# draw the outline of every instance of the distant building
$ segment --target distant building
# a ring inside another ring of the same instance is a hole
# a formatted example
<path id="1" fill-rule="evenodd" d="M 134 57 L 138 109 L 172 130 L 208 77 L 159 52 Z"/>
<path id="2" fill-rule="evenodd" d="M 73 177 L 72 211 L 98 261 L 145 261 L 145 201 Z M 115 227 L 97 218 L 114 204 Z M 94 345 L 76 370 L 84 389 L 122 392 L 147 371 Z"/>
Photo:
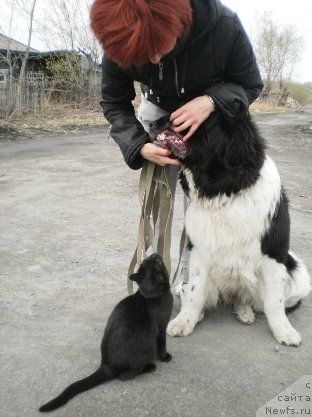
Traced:
<path id="1" fill-rule="evenodd" d="M 27 50 L 27 46 L 24 44 L 20 42 L 8 37 L 5 35 L 0 33 L 0 53 L 2 54 L 6 54 L 7 50 L 9 50 L 16 53 L 20 52 L 24 52 Z M 35 49 L 31 48 L 29 50 L 30 52 L 39 53 L 39 51 Z"/>
<path id="2" fill-rule="evenodd" d="M 17 77 L 21 66 L 22 58 L 25 54 L 27 50 L 27 45 L 8 37 L 4 34 L 0 34 L 0 83 L 5 84 L 8 80 L 9 75 L 11 70 L 13 78 Z M 29 47 L 29 60 L 33 59 L 32 58 L 40 55 L 40 51 Z"/>
<path id="3" fill-rule="evenodd" d="M 26 79 L 32 81 L 46 76 L 50 78 L 51 74 L 47 67 L 47 62 L 52 59 L 64 59 L 64 57 L 73 56 L 80 58 L 80 74 L 89 71 L 90 63 L 86 56 L 76 51 L 59 50 L 42 52 L 30 47 L 25 70 Z M 0 83 L 7 83 L 10 71 L 13 79 L 18 77 L 22 63 L 22 59 L 25 55 L 27 50 L 27 45 L 1 34 L 0 35 Z M 100 74 L 102 68 L 98 65 L 93 66 L 93 70 L 95 69 L 96 73 Z"/>
<path id="4" fill-rule="evenodd" d="M 21 113 L 35 113 L 40 111 L 43 102 L 72 103 L 79 103 L 86 98 L 96 96 L 100 90 L 101 66 L 93 61 L 91 56 L 81 51 L 72 51 L 62 50 L 42 52 L 30 47 L 21 84 L 20 76 L 23 60 L 27 53 L 27 46 L 0 33 L 0 119 L 5 118 L 17 109 Z"/>

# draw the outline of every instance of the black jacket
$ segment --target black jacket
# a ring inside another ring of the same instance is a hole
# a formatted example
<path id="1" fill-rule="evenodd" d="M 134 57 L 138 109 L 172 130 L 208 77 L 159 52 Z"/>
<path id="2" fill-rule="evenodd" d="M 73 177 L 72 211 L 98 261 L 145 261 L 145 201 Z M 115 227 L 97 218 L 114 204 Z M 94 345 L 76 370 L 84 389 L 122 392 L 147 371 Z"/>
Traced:
<path id="1" fill-rule="evenodd" d="M 179 41 L 173 51 L 163 58 L 160 64 L 153 64 L 149 63 L 140 67 L 132 67 L 125 70 L 120 69 L 115 63 L 104 56 L 102 66 L 102 98 L 101 105 L 106 118 L 111 124 L 111 135 L 119 146 L 126 162 L 133 169 L 140 169 L 143 163 L 143 159 L 139 153 L 142 146 L 150 140 L 141 123 L 136 119 L 134 109 L 131 102 L 135 97 L 133 80 L 139 81 L 147 99 L 170 113 L 185 103 L 198 96 L 209 94 L 215 102 L 217 109 L 231 117 L 246 113 L 250 104 L 257 98 L 263 88 L 263 84 L 250 42 L 240 21 L 236 15 L 217 0 L 191 0 L 193 12 L 193 20 L 190 32 L 185 38 Z"/>

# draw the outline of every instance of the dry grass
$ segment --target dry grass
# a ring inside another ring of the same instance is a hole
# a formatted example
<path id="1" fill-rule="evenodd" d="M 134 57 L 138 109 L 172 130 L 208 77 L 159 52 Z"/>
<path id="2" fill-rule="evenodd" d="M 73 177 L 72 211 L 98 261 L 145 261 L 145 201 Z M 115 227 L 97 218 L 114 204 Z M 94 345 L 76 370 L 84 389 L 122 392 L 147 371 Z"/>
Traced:
<path id="1" fill-rule="evenodd" d="M 0 136 L 3 138 L 10 131 L 14 132 L 14 136 L 23 135 L 52 134 L 65 134 L 96 127 L 102 127 L 108 123 L 104 118 L 98 97 L 84 107 L 71 104 L 45 105 L 40 115 L 25 115 L 17 119 L 0 121 Z M 256 102 L 251 105 L 250 110 L 251 114 L 256 115 L 275 114 L 288 113 L 294 110 L 286 107 L 274 107 L 266 103 L 260 102 Z M 139 87 L 140 86 L 136 85 L 137 97 L 133 103 L 136 110 L 140 101 Z"/>
<path id="2" fill-rule="evenodd" d="M 4 121 L 3 126 L 7 126 L 23 134 L 31 134 L 29 135 L 46 133 L 57 134 L 64 134 L 85 128 L 101 127 L 107 123 L 100 108 L 98 109 L 94 109 L 72 108 L 72 106 L 60 105 L 48 108 L 40 114 L 34 115 L 25 115 L 19 118 L 10 121 L 9 123 Z"/>
<path id="3" fill-rule="evenodd" d="M 290 113 L 294 110 L 287 107 L 275 107 L 269 104 L 270 103 L 258 102 L 254 102 L 250 107 L 250 113 L 254 115 L 269 114 L 273 114 Z"/>

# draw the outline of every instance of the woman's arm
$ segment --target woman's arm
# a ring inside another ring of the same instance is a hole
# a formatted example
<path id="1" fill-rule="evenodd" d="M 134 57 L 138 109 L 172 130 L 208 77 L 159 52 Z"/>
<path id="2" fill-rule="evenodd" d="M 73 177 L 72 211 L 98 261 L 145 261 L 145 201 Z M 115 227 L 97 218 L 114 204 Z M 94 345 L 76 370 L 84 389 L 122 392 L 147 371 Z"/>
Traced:
<path id="1" fill-rule="evenodd" d="M 231 51 L 225 64 L 224 75 L 224 82 L 213 84 L 204 92 L 213 98 L 217 108 L 228 115 L 233 117 L 247 112 L 250 104 L 259 96 L 263 88 L 263 84 L 251 43 L 239 19 L 235 15 L 234 22 L 234 33 Z"/>
<path id="2" fill-rule="evenodd" d="M 139 152 L 145 143 L 151 142 L 148 134 L 136 117 L 132 101 L 135 97 L 135 92 L 133 80 L 128 77 L 117 65 L 110 60 L 104 57 L 102 63 L 102 99 L 101 104 L 104 115 L 111 125 L 111 129 L 110 134 L 120 148 L 124 158 L 129 167 L 133 169 L 138 169 L 142 167 L 144 159 Z"/>

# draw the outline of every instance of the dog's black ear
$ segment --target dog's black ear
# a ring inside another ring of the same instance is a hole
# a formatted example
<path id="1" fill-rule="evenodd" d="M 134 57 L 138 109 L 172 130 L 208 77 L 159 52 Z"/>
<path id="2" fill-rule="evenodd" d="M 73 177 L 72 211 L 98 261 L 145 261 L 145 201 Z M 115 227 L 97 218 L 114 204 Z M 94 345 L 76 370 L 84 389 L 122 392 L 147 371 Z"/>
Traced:
<path id="1" fill-rule="evenodd" d="M 236 170 L 240 167 L 252 167 L 259 170 L 259 166 L 262 166 L 264 155 L 265 144 L 256 127 L 251 120 L 252 119 L 246 117 L 245 119 L 228 122 L 228 142 L 225 149 L 224 160 L 225 165 L 230 169 L 232 168 Z"/>

